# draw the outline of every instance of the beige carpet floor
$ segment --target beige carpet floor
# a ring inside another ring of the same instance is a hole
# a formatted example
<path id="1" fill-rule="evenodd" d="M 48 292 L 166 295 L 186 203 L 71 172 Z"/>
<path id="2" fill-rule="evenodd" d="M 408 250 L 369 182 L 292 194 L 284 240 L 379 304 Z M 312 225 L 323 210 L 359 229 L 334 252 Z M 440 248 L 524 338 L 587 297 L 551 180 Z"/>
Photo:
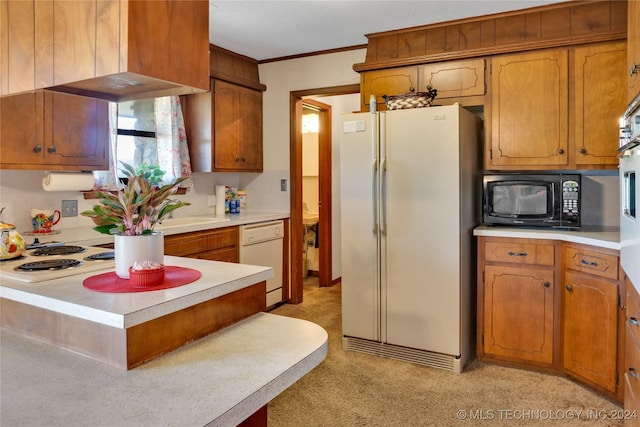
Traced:
<path id="1" fill-rule="evenodd" d="M 493 365 L 474 360 L 467 365 L 464 373 L 457 374 L 442 370 L 350 351 L 341 350 L 341 285 L 321 289 L 311 284 L 305 284 L 304 303 L 296 305 L 284 305 L 270 311 L 276 314 L 309 320 L 325 328 L 329 335 L 329 348 L 327 358 L 317 367 L 271 402 L 268 407 L 268 421 L 270 427 L 361 426 L 537 426 L 622 426 L 623 422 L 613 419 L 622 406 L 564 377 Z"/>

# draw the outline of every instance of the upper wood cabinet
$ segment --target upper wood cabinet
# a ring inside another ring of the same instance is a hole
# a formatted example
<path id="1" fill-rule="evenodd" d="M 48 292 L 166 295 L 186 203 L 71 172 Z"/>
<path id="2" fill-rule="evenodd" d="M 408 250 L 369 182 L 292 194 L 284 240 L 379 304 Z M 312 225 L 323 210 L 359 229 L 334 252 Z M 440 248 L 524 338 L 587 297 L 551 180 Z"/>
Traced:
<path id="1" fill-rule="evenodd" d="M 44 1 L 14 0 L 1 0 L 0 5 L 0 95 L 4 96 L 42 88 L 47 88 L 117 101 L 166 95 L 174 95 L 208 90 L 209 80 L 208 4 L 206 0 L 183 1 L 105 0 L 48 0 Z"/>
<path id="2" fill-rule="evenodd" d="M 617 167 L 618 121 L 626 106 L 624 64 L 626 48 L 624 41 L 568 49 L 548 50 L 519 54 L 497 56 L 492 59 L 491 76 L 491 123 L 486 142 L 485 169 L 572 169 L 613 168 Z"/>
<path id="3" fill-rule="evenodd" d="M 370 71 L 361 73 L 361 105 L 363 111 L 368 110 L 369 106 L 370 95 L 375 95 L 379 110 L 385 110 L 386 106 L 383 95 L 393 96 L 409 93 L 412 88 L 417 92 L 425 92 L 428 85 L 439 91 L 434 103 L 439 104 L 440 99 L 454 99 L 464 105 L 463 97 L 480 96 L 485 95 L 485 59 L 479 58 L 466 60 L 434 63 L 417 66 L 393 68 L 391 69 Z"/>
<path id="4" fill-rule="evenodd" d="M 263 130 L 262 93 L 267 88 L 259 82 L 257 61 L 211 44 L 211 89 L 209 93 L 194 94 L 184 97 L 185 117 L 192 169 L 196 172 L 263 172 Z"/>
<path id="5" fill-rule="evenodd" d="M 485 78 L 485 58 L 476 58 L 467 60 L 427 64 L 419 67 L 419 79 L 421 91 L 428 86 L 435 88 L 439 92 L 436 99 L 443 99 L 483 95 L 486 93 Z"/>
<path id="6" fill-rule="evenodd" d="M 614 168 L 618 166 L 617 150 L 619 143 L 619 119 L 626 109 L 627 103 L 626 89 L 627 75 L 624 70 L 627 51 L 625 42 L 619 42 L 575 48 L 574 53 L 574 106 L 572 126 L 574 130 L 572 148 L 569 153 L 571 166 L 575 164 L 575 169 L 584 169 L 605 167 Z"/>
<path id="7" fill-rule="evenodd" d="M 0 99 L 0 149 L 1 153 L 0 168 L 5 169 L 95 170 L 108 169 L 109 144 L 108 102 L 69 94 L 41 90 Z"/>
<path id="8" fill-rule="evenodd" d="M 262 114 L 262 92 L 224 81 L 212 79 L 212 93 L 189 95 L 185 101 L 186 112 L 186 122 L 191 163 L 194 172 L 259 172 L 263 171 Z"/>
<path id="9" fill-rule="evenodd" d="M 539 52 L 499 56 L 492 58 L 491 83 L 491 138 L 486 141 L 489 147 L 487 159 L 487 169 L 498 169 L 506 167 L 564 167 L 568 165 L 568 50 L 551 50 Z"/>
<path id="10" fill-rule="evenodd" d="M 627 65 L 626 70 L 628 74 L 627 102 L 630 103 L 640 92 L 640 2 L 632 0 L 627 2 L 628 6 L 628 12 L 627 17 L 628 21 L 627 28 Z"/>

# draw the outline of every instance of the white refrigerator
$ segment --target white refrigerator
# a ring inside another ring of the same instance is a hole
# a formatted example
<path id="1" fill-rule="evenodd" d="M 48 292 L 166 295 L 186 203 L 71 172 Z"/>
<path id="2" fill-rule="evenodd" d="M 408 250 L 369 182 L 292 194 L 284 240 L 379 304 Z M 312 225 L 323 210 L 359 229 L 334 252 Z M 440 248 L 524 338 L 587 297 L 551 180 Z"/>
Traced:
<path id="1" fill-rule="evenodd" d="M 343 348 L 460 372 L 471 355 L 473 331 L 472 291 L 475 287 L 475 254 L 472 233 L 480 218 L 480 161 L 479 120 L 474 114 L 456 105 L 343 115 L 340 149 Z"/>

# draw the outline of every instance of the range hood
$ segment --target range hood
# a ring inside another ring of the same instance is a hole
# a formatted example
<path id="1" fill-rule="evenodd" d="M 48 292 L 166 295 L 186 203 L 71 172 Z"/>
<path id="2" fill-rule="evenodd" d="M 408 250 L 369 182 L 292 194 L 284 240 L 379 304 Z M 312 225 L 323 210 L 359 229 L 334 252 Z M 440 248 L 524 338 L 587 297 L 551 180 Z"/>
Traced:
<path id="1" fill-rule="evenodd" d="M 121 0 L 49 1 L 22 0 L 4 2 L 0 10 L 0 38 L 6 48 L 0 50 L 0 93 L 2 97 L 43 89 L 59 91 L 117 102 L 135 99 L 209 91 L 209 4 L 208 0 L 172 1 Z"/>

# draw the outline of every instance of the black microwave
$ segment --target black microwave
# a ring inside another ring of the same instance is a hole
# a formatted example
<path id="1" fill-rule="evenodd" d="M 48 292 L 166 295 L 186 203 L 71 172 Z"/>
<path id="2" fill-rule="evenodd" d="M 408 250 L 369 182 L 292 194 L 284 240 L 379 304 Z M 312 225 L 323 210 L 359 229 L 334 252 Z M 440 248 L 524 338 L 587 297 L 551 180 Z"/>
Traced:
<path id="1" fill-rule="evenodd" d="M 527 171 L 523 172 L 487 173 L 483 174 L 483 223 L 489 225 L 509 225 L 514 226 L 576 229 L 580 227 L 581 185 L 581 174 L 575 174 L 539 172 Z"/>

